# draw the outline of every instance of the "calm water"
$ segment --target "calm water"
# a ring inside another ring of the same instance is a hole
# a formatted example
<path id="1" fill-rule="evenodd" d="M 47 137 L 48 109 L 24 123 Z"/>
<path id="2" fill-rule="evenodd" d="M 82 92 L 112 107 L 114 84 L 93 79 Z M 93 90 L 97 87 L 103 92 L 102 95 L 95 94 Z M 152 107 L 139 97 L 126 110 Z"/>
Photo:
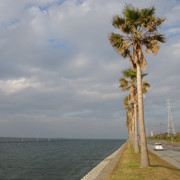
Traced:
<path id="1" fill-rule="evenodd" d="M 11 179 L 24 180 L 28 179 L 37 180 L 52 180 L 56 179 L 61 180 L 79 180 L 94 167 L 105 158 L 112 153 L 122 145 L 126 140 L 60 140 L 55 142 L 32 142 L 24 143 L 0 143 L 0 179 L 4 180 L 7 179 Z M 21 139 L 14 139 L 0 138 L 0 142 L 7 140 L 10 141 L 19 140 Z M 31 139 L 22 139 L 25 141 Z"/>

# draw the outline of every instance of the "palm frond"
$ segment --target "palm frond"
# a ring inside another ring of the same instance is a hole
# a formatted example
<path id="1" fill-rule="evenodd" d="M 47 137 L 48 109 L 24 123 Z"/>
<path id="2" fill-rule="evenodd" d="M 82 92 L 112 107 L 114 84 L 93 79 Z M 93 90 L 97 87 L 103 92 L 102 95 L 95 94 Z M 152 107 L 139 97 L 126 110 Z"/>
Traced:
<path id="1" fill-rule="evenodd" d="M 142 78 L 148 75 L 148 73 L 142 73 Z"/>
<path id="2" fill-rule="evenodd" d="M 142 91 L 144 95 L 148 90 L 150 86 L 149 82 L 145 81 L 143 81 L 142 84 Z"/>
<path id="3" fill-rule="evenodd" d="M 130 52 L 129 47 L 132 45 L 130 44 L 129 44 L 128 40 L 126 40 L 125 41 L 124 36 L 114 33 L 111 33 L 109 36 L 110 43 L 111 43 L 114 48 L 121 56 L 125 58 L 130 56 Z"/>
<path id="4" fill-rule="evenodd" d="M 122 35 L 114 33 L 111 33 L 109 36 L 110 43 L 111 43 L 114 48 L 121 48 L 123 44 L 124 38 Z"/>
<path id="5" fill-rule="evenodd" d="M 131 68 L 129 68 L 127 69 L 122 71 L 123 76 L 130 79 L 135 80 L 137 75 L 135 74 L 137 74 L 136 71 Z"/>
<path id="6" fill-rule="evenodd" d="M 131 5 L 126 5 L 126 6 L 123 12 L 124 16 L 126 21 L 130 22 L 130 23 L 135 25 L 135 24 L 140 17 L 140 10 L 137 8 L 135 8 Z"/>
<path id="7" fill-rule="evenodd" d="M 128 81 L 124 78 L 120 78 L 119 80 L 120 84 L 119 87 L 122 88 L 123 91 L 127 91 L 129 89 L 128 85 Z"/>
<path id="8" fill-rule="evenodd" d="M 154 35 L 144 36 L 141 41 L 142 41 L 144 45 L 148 45 L 151 44 L 152 41 L 155 40 L 159 42 L 164 43 L 166 42 L 166 39 L 164 34 L 156 34 Z"/>
<path id="9" fill-rule="evenodd" d="M 156 34 L 158 35 L 151 36 L 152 41 L 153 40 L 157 40 L 158 42 L 165 43 L 166 41 L 165 35 L 161 34 Z"/>
<path id="10" fill-rule="evenodd" d="M 133 70 L 137 69 L 136 68 L 136 64 L 133 59 L 130 53 L 128 56 Z"/>
<path id="11" fill-rule="evenodd" d="M 141 9 L 140 12 L 141 18 L 149 18 L 147 17 L 151 16 L 155 15 L 155 7 L 153 6 L 149 8 L 147 8 Z"/>
<path id="12" fill-rule="evenodd" d="M 145 51 L 149 56 L 152 52 L 156 55 L 158 53 L 160 46 L 159 44 L 160 42 L 163 43 L 166 41 L 165 36 L 162 34 L 157 34 L 155 35 L 146 37 L 141 41 L 143 45 L 145 45 L 147 49 Z"/>
<path id="13" fill-rule="evenodd" d="M 120 28 L 120 26 L 121 26 L 125 23 L 125 19 L 120 17 L 120 16 L 117 15 L 113 17 L 112 24 L 115 28 Z"/>
<path id="14" fill-rule="evenodd" d="M 129 57 L 130 51 L 129 49 L 122 49 L 122 53 L 119 54 L 121 54 L 123 58 Z"/>
<path id="15" fill-rule="evenodd" d="M 132 33 L 133 28 L 131 24 L 127 21 L 120 27 L 120 30 L 124 33 L 128 34 Z"/>
<path id="16" fill-rule="evenodd" d="M 129 109 L 128 96 L 127 96 L 123 99 L 124 109 Z"/>
<path id="17" fill-rule="evenodd" d="M 164 22 L 166 18 L 158 18 L 155 14 L 155 9 L 153 6 L 149 8 L 140 9 L 136 8 L 131 5 L 126 5 L 122 16 L 114 16 L 112 23 L 114 27 L 119 29 L 123 35 L 112 33 L 109 35 L 109 39 L 111 44 L 116 51 L 124 58 L 128 57 L 132 66 L 133 69 L 136 69 L 137 64 L 140 64 L 141 68 L 145 69 L 147 64 L 145 59 L 143 50 L 144 50 L 143 46 L 145 46 L 145 52 L 149 55 L 152 53 L 157 54 L 159 50 L 160 46 L 160 43 L 162 43 L 166 42 L 165 36 L 162 34 L 158 34 L 158 29 L 163 22 Z"/>

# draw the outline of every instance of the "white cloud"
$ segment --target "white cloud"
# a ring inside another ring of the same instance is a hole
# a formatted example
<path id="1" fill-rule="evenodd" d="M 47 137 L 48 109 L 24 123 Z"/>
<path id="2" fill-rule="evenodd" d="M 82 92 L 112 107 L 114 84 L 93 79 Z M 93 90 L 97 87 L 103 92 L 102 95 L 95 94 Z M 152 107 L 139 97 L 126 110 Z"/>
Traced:
<path id="1" fill-rule="evenodd" d="M 88 116 L 94 112 L 91 110 L 85 109 L 85 110 L 70 112 L 66 112 L 66 113 L 61 116 L 63 117 L 67 117 L 65 118 L 70 117 L 77 117 Z"/>
<path id="2" fill-rule="evenodd" d="M 114 92 L 115 93 L 110 93 L 106 92 L 105 94 L 105 92 L 103 93 L 99 91 L 81 90 L 83 91 L 79 91 L 78 95 L 84 97 L 85 99 L 89 99 L 89 101 L 92 101 L 93 99 L 93 102 L 97 101 L 112 100 L 119 98 L 120 98 L 120 93 Z"/>
<path id="3" fill-rule="evenodd" d="M 36 88 L 40 86 L 40 83 L 39 82 L 35 82 L 31 80 L 29 80 L 25 78 L 20 78 L 20 79 L 4 80 L 0 80 L 0 88 L 4 93 L 8 95 L 9 94 L 13 94 L 23 90 L 30 87 L 32 88 Z"/>
<path id="4" fill-rule="evenodd" d="M 172 34 L 173 35 L 179 34 L 180 32 L 180 28 L 179 27 L 177 28 L 171 28 L 167 30 L 167 34 L 170 35 Z"/>
<path id="5" fill-rule="evenodd" d="M 176 24 L 180 22 L 179 15 L 180 17 L 180 12 L 179 8 L 180 10 L 180 6 L 178 3 L 176 6 L 169 10 L 166 14 L 167 20 L 167 24 L 171 26 L 173 26 L 178 25 Z"/>
<path id="6" fill-rule="evenodd" d="M 180 57 L 180 49 L 179 51 L 180 47 L 180 43 L 178 43 L 180 42 L 176 43 L 173 45 L 172 46 L 172 54 L 176 57 Z"/>

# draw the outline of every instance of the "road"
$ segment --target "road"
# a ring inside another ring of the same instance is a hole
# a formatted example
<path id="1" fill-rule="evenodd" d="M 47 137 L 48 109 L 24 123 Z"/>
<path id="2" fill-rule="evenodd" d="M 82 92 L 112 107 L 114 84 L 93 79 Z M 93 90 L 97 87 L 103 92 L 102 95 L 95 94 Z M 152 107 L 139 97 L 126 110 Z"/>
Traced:
<path id="1" fill-rule="evenodd" d="M 164 150 L 162 151 L 155 151 L 153 148 L 153 143 L 149 142 L 148 143 L 147 145 L 149 150 L 154 153 L 161 158 L 165 160 L 171 164 L 175 166 L 180 169 L 180 148 L 171 147 L 169 146 L 165 146 L 163 143 Z"/>

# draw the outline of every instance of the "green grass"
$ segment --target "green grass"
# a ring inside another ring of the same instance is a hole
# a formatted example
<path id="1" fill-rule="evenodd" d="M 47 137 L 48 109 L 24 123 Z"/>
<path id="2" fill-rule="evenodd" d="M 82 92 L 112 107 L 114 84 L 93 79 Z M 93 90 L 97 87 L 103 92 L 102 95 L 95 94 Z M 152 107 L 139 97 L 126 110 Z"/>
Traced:
<path id="1" fill-rule="evenodd" d="M 135 154 L 131 144 L 128 142 L 125 149 L 122 154 L 118 162 L 110 176 L 106 179 L 109 180 L 155 180 L 153 179 L 160 180 L 173 180 L 180 179 L 180 170 L 169 164 L 165 161 L 161 159 L 154 154 L 153 153 L 149 153 L 150 163 L 150 167 L 146 168 L 140 168 L 140 153 L 136 154 Z"/>
<path id="2" fill-rule="evenodd" d="M 167 139 L 153 138 L 147 138 L 148 141 L 157 142 L 159 141 L 164 143 L 175 144 L 180 144 L 180 140 L 174 140 L 172 141 L 171 139 Z"/>

